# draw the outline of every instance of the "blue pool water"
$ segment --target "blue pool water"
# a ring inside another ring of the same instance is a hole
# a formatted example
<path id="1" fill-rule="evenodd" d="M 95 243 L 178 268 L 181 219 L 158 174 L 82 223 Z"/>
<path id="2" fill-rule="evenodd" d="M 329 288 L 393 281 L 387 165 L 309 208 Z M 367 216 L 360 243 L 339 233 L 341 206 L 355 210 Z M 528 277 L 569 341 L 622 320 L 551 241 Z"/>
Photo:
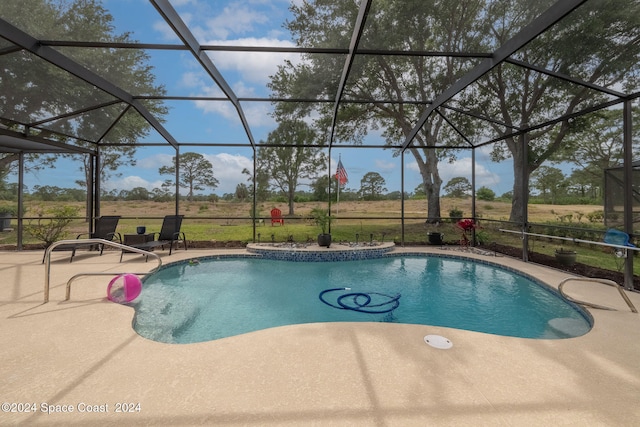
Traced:
<path id="1" fill-rule="evenodd" d="M 464 259 L 430 256 L 392 256 L 372 260 L 337 262 L 293 262 L 246 258 L 203 259 L 197 264 L 182 263 L 168 266 L 145 278 L 142 292 L 134 304 L 135 310 L 134 328 L 140 335 L 156 341 L 171 343 L 189 343 L 213 340 L 277 326 L 317 322 L 389 322 L 442 326 L 509 336 L 532 338 L 564 338 L 583 335 L 590 330 L 591 324 L 585 312 L 564 300 L 553 291 L 523 276 L 499 267 Z M 393 301 L 395 297 L 397 308 L 393 308 Z M 356 310 L 344 309 L 353 305 Z"/>

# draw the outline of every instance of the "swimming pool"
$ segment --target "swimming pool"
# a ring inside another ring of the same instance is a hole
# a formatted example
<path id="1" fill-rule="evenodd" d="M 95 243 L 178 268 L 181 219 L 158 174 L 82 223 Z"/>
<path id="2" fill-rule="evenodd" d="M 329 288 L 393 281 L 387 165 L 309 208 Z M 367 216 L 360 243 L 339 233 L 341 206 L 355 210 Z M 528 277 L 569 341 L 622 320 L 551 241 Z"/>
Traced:
<path id="1" fill-rule="evenodd" d="M 169 265 L 145 278 L 142 293 L 133 305 L 135 309 L 134 328 L 139 334 L 153 340 L 169 343 L 188 343 L 208 341 L 278 326 L 318 322 L 390 322 L 442 326 L 515 337 L 557 339 L 583 335 L 591 329 L 590 317 L 584 310 L 564 300 L 554 291 L 524 276 L 498 266 L 457 257 L 404 255 L 357 261 L 329 262 L 300 262 L 278 261 L 249 257 L 206 259 Z M 355 310 L 342 306 L 355 306 Z"/>

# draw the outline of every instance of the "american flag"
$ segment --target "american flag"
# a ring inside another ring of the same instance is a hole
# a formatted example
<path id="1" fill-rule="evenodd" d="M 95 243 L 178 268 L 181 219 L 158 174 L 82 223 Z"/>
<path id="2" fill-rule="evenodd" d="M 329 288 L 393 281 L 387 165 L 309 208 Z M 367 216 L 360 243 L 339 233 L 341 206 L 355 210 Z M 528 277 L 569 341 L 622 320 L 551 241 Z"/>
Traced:
<path id="1" fill-rule="evenodd" d="M 339 185 L 343 185 L 347 183 L 348 181 L 348 176 L 346 171 L 340 159 L 338 163 L 338 164 L 335 176 L 338 181 Z"/>

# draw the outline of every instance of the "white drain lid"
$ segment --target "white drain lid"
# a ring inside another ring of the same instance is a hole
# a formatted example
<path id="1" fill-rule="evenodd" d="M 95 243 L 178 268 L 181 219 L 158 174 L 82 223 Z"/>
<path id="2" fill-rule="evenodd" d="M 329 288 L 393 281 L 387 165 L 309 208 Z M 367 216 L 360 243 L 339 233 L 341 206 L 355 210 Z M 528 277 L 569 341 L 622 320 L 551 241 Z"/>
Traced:
<path id="1" fill-rule="evenodd" d="M 426 335 L 424 338 L 425 343 L 435 348 L 442 349 L 448 349 L 452 347 L 453 343 L 448 339 L 444 337 L 437 335 Z"/>

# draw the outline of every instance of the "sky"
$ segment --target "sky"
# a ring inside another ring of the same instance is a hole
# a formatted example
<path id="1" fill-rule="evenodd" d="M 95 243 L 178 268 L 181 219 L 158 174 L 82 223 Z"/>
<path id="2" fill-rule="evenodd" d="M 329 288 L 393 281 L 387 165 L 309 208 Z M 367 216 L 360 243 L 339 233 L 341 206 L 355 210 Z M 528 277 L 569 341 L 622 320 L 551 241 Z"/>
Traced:
<path id="1" fill-rule="evenodd" d="M 292 0 L 172 0 L 171 3 L 201 44 L 295 46 L 288 32 L 282 23 L 291 16 L 288 9 Z M 218 141 L 233 143 L 247 143 L 248 139 L 234 108 L 229 103 L 196 101 L 171 101 L 166 104 L 170 108 L 165 127 L 178 141 L 197 144 Z M 274 74 L 277 64 L 286 59 L 297 61 L 296 54 L 279 54 L 223 52 L 209 55 L 236 95 L 242 97 L 267 96 L 268 76 Z M 188 95 L 219 96 L 221 92 L 188 51 L 149 51 L 157 83 L 164 85 L 168 95 Z M 116 33 L 130 32 L 133 39 L 149 43 L 179 43 L 178 38 L 147 0 L 103 0 L 104 6 L 113 16 Z M 358 190 L 363 176 L 368 172 L 376 171 L 385 179 L 388 192 L 401 190 L 401 160 L 388 150 L 334 147 L 331 153 L 332 175 L 340 157 L 349 176 L 348 189 Z M 139 148 L 135 166 L 123 167 L 102 186 L 108 190 L 129 190 L 136 187 L 155 188 L 171 176 L 158 175 L 160 166 L 171 164 L 174 151 L 168 147 Z M 219 195 L 233 193 L 239 183 L 247 183 L 247 176 L 241 173 L 244 168 L 252 169 L 252 152 L 249 148 L 229 147 L 184 147 L 181 152 L 192 151 L 202 153 L 211 163 L 219 185 L 215 190 L 207 189 L 204 193 L 214 192 Z M 476 187 L 488 186 L 498 195 L 511 190 L 513 173 L 510 161 L 497 164 L 489 161 L 489 151 L 481 149 L 476 153 Z M 76 187 L 73 181 L 83 179 L 78 164 L 67 160 L 58 162 L 55 174 L 43 173 L 25 176 L 25 183 L 30 189 L 35 185 L 56 185 L 62 187 Z M 255 141 L 266 140 L 268 133 L 274 129 L 274 122 L 269 116 L 269 103 L 242 104 Z M 471 180 L 471 152 L 451 161 L 440 162 L 440 172 L 444 185 L 453 177 L 463 176 Z M 415 161 L 408 152 L 405 157 L 405 191 L 412 192 L 422 181 Z M 385 144 L 380 135 L 372 132 L 364 143 L 380 146 Z M 164 142 L 160 136 L 153 132 L 142 142 Z"/>

